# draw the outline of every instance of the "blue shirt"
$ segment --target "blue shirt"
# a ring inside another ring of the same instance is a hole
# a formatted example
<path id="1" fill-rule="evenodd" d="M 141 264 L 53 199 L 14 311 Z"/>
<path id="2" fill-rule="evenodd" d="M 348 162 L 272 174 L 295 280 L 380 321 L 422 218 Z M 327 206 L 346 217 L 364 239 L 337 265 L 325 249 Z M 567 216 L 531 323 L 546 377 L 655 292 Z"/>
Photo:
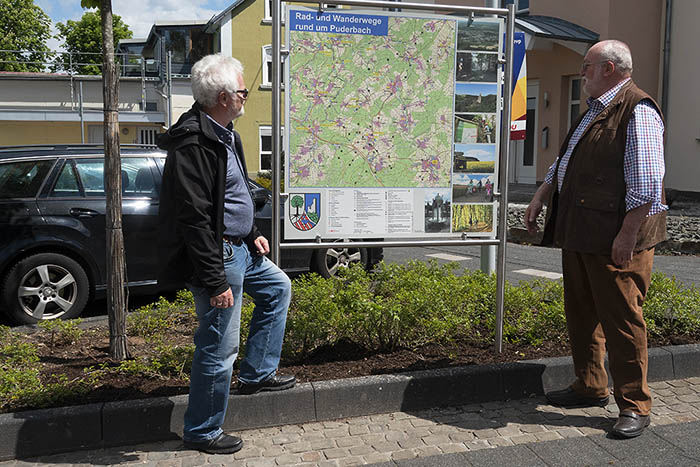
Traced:
<path id="1" fill-rule="evenodd" d="M 668 209 L 661 201 L 662 183 L 665 171 L 663 141 L 664 127 L 663 122 L 652 104 L 646 100 L 642 100 L 635 108 L 626 130 L 626 143 L 624 157 L 624 177 L 627 189 L 625 199 L 627 211 L 651 202 L 649 216 Z M 558 184 L 557 188 L 560 192 L 570 157 L 584 132 L 593 121 L 614 98 L 621 88 L 630 79 L 627 78 L 596 99 L 588 98 L 589 109 L 572 135 L 566 151 L 562 156 L 557 175 Z M 555 159 L 545 178 L 545 183 L 552 184 L 557 163 Z"/>
<path id="2" fill-rule="evenodd" d="M 233 132 L 224 127 L 208 115 L 219 140 L 225 145 L 228 156 L 227 163 L 226 186 L 224 205 L 224 235 L 232 237 L 246 237 L 252 230 L 254 218 L 254 206 L 246 175 L 243 171 L 242 165 L 235 150 Z"/>

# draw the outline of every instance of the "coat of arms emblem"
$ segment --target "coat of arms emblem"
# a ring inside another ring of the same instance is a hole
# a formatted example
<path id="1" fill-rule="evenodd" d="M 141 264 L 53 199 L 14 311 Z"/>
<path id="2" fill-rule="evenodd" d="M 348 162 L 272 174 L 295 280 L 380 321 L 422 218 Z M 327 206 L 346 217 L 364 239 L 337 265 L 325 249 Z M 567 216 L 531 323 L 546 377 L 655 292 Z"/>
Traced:
<path id="1" fill-rule="evenodd" d="M 290 195 L 289 210 L 289 217 L 292 224 L 297 230 L 306 231 L 313 229 L 318 224 L 320 217 L 320 193 L 307 193 L 303 194 L 294 194 Z"/>

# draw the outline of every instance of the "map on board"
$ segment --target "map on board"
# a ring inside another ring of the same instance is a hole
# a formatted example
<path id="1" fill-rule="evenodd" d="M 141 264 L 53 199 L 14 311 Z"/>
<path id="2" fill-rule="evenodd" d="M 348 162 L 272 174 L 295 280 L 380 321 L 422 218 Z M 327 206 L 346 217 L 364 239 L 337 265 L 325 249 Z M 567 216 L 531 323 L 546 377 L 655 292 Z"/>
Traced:
<path id="1" fill-rule="evenodd" d="M 288 186 L 292 188 L 313 187 L 449 187 L 451 182 L 456 22 L 452 20 L 331 12 L 320 14 L 316 11 L 289 9 L 288 102 Z"/>

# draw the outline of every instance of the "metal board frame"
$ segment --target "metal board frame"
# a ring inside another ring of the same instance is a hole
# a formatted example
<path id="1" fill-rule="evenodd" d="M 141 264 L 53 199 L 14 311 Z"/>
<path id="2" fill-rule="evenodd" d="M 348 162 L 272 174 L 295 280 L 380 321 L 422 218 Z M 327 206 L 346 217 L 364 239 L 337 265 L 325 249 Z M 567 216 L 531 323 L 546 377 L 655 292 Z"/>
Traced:
<path id="1" fill-rule="evenodd" d="M 501 133 L 499 159 L 499 192 L 493 195 L 498 201 L 498 225 L 496 239 L 471 239 L 431 240 L 369 241 L 345 242 L 323 242 L 320 238 L 315 242 L 307 242 L 281 243 L 280 208 L 280 200 L 287 195 L 279 192 L 281 155 L 281 101 L 282 55 L 287 56 L 289 52 L 281 49 L 281 0 L 272 0 L 272 7 L 272 184 L 273 199 L 272 206 L 272 226 L 271 259 L 278 264 L 281 249 L 309 249 L 351 247 L 400 247 L 488 245 L 497 245 L 497 297 L 495 349 L 497 353 L 502 353 L 506 246 L 507 242 L 508 170 L 513 70 L 514 4 L 505 8 L 472 7 L 453 5 L 396 2 L 381 0 L 285 0 L 286 3 L 312 4 L 317 3 L 320 10 L 324 10 L 326 5 L 341 5 L 376 8 L 426 10 L 432 12 L 461 13 L 470 16 L 477 14 L 506 16 L 505 68 L 504 81 L 504 107 L 501 113 Z"/>

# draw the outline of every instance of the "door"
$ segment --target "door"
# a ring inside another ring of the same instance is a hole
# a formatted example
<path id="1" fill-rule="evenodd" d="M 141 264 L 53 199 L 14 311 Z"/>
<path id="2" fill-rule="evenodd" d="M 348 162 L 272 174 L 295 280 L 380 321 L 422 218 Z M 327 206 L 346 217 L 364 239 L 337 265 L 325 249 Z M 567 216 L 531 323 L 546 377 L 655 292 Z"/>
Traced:
<path id="1" fill-rule="evenodd" d="M 513 183 L 536 184 L 536 168 L 538 141 L 537 122 L 539 87 L 539 82 L 534 82 L 527 85 L 526 128 L 526 136 L 525 140 L 511 141 L 511 161 L 510 166 L 509 181 Z"/>
<path id="2" fill-rule="evenodd" d="M 106 239 L 105 230 L 106 202 L 104 190 L 104 159 L 100 157 L 89 158 L 71 158 L 66 161 L 49 195 L 39 201 L 39 206 L 47 222 L 63 228 L 62 235 L 69 235 L 77 237 L 73 243 L 81 245 L 93 259 L 99 272 L 97 290 L 105 288 L 106 262 Z M 122 157 L 122 219 L 128 279 L 130 285 L 155 284 L 157 268 L 156 249 L 156 238 L 158 203 L 158 195 L 155 162 L 148 156 Z"/>

